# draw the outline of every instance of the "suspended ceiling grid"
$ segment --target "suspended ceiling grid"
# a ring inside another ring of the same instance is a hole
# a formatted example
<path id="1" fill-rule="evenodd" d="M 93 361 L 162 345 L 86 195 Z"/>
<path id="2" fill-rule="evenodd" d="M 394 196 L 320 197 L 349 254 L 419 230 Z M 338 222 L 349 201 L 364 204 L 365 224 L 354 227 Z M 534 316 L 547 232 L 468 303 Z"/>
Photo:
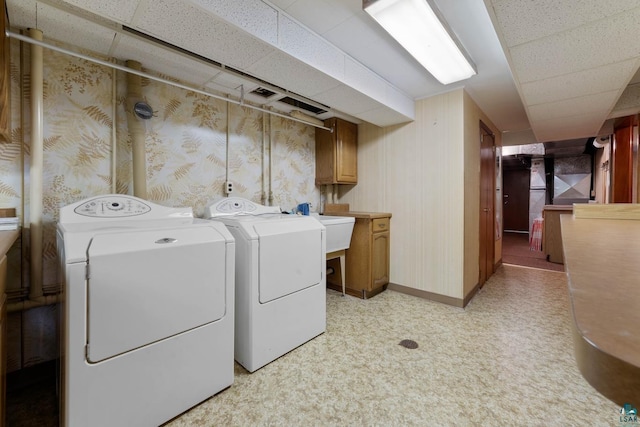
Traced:
<path id="1" fill-rule="evenodd" d="M 383 126 L 411 121 L 415 100 L 463 87 L 502 132 L 531 132 L 531 142 L 559 141 L 594 136 L 607 118 L 640 112 L 639 66 L 640 44 L 636 29 L 640 16 L 640 0 L 593 1 L 547 0 L 477 0 L 435 1 L 446 19 L 477 65 L 478 75 L 453 85 L 441 85 L 412 59 L 361 10 L 361 0 L 137 0 L 43 0 L 7 0 L 12 28 L 39 27 L 49 38 L 114 57 L 141 61 L 145 67 L 199 86 L 239 96 L 241 84 L 247 94 L 261 83 L 175 52 L 167 51 L 121 29 L 124 25 L 272 83 L 281 92 L 293 92 L 332 109 L 318 118 L 338 115 Z M 247 99 L 261 104 L 266 101 L 248 94 Z M 265 102 L 278 104 L 280 93 Z"/>

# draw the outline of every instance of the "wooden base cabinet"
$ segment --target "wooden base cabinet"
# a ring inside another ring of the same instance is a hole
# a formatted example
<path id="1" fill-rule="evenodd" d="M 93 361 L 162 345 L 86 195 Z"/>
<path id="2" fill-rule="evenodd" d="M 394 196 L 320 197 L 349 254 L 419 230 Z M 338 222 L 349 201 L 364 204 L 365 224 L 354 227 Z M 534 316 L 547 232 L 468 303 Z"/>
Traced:
<path id="1" fill-rule="evenodd" d="M 365 299 L 385 290 L 389 282 L 390 260 L 390 213 L 344 212 L 340 212 L 339 215 L 356 217 L 350 246 L 347 250 L 345 259 L 346 281 L 346 293 Z"/>

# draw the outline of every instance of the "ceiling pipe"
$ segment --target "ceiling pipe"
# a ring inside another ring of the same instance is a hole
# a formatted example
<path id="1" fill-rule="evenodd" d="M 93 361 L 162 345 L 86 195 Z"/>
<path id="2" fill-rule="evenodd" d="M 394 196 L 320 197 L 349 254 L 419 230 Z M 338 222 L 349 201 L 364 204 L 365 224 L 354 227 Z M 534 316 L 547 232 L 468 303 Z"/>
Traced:
<path id="1" fill-rule="evenodd" d="M 194 87 L 170 80 L 114 63 L 96 58 L 76 52 L 41 41 L 7 30 L 4 34 L 8 37 L 13 38 L 35 45 L 43 47 L 78 58 L 82 59 L 108 67 L 143 77 L 172 86 L 207 96 L 216 99 L 225 101 L 259 111 L 265 112 L 271 115 L 282 117 L 287 119 L 333 132 L 333 129 L 324 126 L 320 126 L 310 122 L 293 117 L 288 114 L 277 112 L 219 95 L 214 94 Z"/>

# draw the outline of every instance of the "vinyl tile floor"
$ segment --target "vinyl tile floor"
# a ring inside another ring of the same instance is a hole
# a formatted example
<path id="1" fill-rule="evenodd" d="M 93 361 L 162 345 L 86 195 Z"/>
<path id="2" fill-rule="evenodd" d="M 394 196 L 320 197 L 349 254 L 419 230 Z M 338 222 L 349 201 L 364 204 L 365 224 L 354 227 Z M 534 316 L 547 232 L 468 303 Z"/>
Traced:
<path id="1" fill-rule="evenodd" d="M 503 264 L 464 310 L 388 290 L 366 301 L 327 290 L 327 329 L 325 333 L 251 374 L 236 364 L 235 381 L 232 386 L 167 423 L 167 427 L 198 426 L 590 426 L 619 426 L 619 407 L 592 388 L 580 374 L 574 360 L 566 277 L 564 273 Z M 405 339 L 416 341 L 418 347 L 411 350 L 398 344 Z"/>

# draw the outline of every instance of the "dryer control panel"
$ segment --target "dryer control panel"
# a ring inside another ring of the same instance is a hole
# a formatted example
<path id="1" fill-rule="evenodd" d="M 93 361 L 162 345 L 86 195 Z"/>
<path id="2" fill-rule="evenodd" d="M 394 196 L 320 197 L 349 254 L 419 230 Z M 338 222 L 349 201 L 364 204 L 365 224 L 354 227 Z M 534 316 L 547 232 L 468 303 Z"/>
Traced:
<path id="1" fill-rule="evenodd" d="M 141 215 L 150 211 L 151 207 L 139 200 L 116 196 L 102 197 L 88 200 L 75 208 L 74 212 L 80 215 L 92 217 L 125 217 Z"/>
<path id="2" fill-rule="evenodd" d="M 95 221 L 107 221 L 123 219 L 137 221 L 168 220 L 193 221 L 193 209 L 188 207 L 180 207 L 176 208 L 163 206 L 132 196 L 119 194 L 109 194 L 86 199 L 76 203 L 61 208 L 59 222 L 63 224 L 82 223 L 95 223 Z"/>

